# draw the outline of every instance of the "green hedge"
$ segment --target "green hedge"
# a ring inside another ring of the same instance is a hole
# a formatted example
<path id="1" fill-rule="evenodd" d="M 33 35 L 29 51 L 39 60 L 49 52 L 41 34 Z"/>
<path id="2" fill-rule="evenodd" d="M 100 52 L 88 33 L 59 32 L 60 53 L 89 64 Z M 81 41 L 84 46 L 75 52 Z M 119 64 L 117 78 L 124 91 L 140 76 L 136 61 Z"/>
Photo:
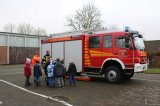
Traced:
<path id="1" fill-rule="evenodd" d="M 160 74 L 160 68 L 150 68 L 146 70 L 145 69 L 144 73 L 151 74 Z"/>

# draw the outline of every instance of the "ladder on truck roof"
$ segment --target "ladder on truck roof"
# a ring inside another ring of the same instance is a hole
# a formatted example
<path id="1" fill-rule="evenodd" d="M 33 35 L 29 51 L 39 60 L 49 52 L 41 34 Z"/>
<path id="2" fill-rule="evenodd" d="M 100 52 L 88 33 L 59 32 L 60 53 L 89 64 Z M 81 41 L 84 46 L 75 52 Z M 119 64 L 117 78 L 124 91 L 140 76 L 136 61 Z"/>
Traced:
<path id="1" fill-rule="evenodd" d="M 119 30 L 112 30 L 105 28 L 100 28 L 96 29 L 87 29 L 75 31 L 65 32 L 60 33 L 50 34 L 50 37 L 55 37 L 53 38 L 58 37 L 72 36 L 75 35 L 73 36 L 84 34 L 98 34 L 103 33 L 117 31 L 121 31 Z"/>

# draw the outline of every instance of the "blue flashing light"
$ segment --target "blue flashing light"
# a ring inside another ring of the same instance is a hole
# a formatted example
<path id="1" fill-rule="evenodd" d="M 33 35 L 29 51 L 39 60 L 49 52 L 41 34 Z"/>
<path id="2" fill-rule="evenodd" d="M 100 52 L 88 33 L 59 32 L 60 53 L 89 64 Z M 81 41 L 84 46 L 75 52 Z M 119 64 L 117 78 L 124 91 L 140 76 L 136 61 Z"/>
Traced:
<path id="1" fill-rule="evenodd" d="M 125 28 L 125 32 L 129 32 L 130 29 L 127 25 Z"/>

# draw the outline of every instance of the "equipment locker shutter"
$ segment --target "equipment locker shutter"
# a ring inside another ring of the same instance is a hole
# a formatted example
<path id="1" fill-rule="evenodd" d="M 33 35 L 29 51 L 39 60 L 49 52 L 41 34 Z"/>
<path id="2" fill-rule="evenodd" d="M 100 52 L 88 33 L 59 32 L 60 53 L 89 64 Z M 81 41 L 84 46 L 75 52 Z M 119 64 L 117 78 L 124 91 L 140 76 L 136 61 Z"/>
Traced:
<path id="1" fill-rule="evenodd" d="M 60 60 L 64 59 L 64 45 L 63 47 L 64 43 L 65 42 L 55 42 L 57 43 L 52 43 L 52 59 L 55 60 L 58 58 L 60 58 Z"/>
<path id="2" fill-rule="evenodd" d="M 49 50 L 49 51 L 51 55 L 51 43 L 45 43 L 47 44 L 42 44 L 42 51 L 41 49 L 42 52 L 40 53 L 43 55 L 41 55 L 43 59 L 43 56 L 47 53 L 45 52 Z"/>
<path id="3" fill-rule="evenodd" d="M 68 68 L 70 60 L 71 62 L 72 60 L 75 64 L 77 68 L 77 72 L 81 72 L 82 70 L 82 41 L 80 40 L 77 40 L 73 41 L 66 41 L 65 44 L 65 63 L 67 70 Z"/>

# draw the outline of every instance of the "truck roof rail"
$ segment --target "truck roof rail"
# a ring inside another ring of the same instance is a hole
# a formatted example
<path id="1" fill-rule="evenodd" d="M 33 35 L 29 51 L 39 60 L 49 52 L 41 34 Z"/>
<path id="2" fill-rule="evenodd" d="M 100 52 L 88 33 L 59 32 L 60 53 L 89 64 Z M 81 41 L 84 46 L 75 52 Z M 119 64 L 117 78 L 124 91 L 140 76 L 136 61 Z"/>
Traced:
<path id="1" fill-rule="evenodd" d="M 108 33 L 107 32 L 119 31 L 121 30 L 113 30 L 105 28 L 98 28 L 94 29 L 87 29 L 75 31 L 73 31 L 58 33 L 50 34 L 50 37 L 58 37 L 62 36 L 60 37 L 64 36 L 62 37 L 67 36 L 77 35 L 84 34 L 95 34 L 106 33 L 104 32 Z"/>

